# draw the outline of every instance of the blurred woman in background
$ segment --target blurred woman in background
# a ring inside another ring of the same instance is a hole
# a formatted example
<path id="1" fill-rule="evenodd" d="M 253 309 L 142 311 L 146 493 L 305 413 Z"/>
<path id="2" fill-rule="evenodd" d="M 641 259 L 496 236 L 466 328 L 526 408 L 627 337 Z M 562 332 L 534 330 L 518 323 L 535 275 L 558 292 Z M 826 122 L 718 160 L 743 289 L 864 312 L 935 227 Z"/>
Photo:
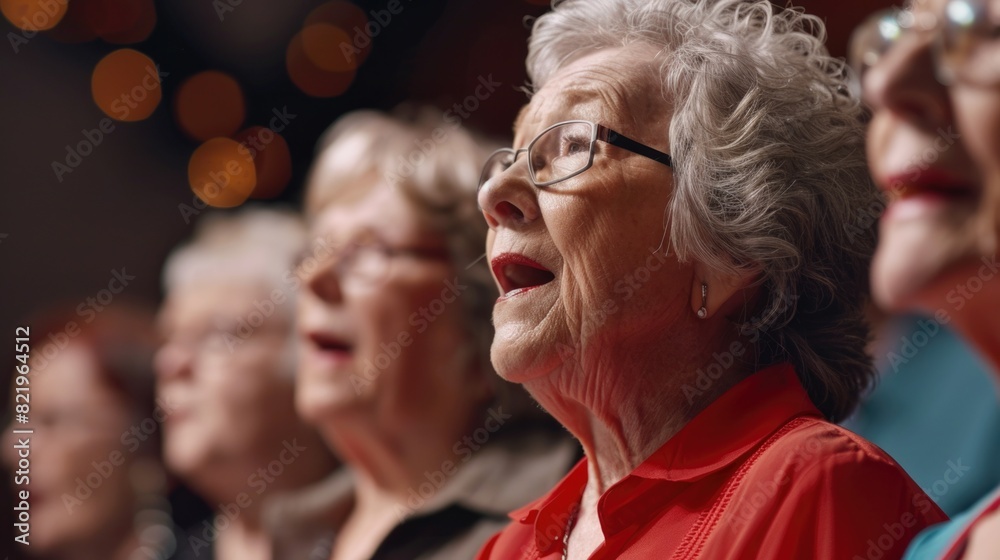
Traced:
<path id="1" fill-rule="evenodd" d="M 930 0 L 914 3 L 907 9 L 874 15 L 856 34 L 852 51 L 857 72 L 864 75 L 864 97 L 874 111 L 868 134 L 869 165 L 877 184 L 884 190 L 890 202 L 881 218 L 879 244 L 873 263 L 872 286 L 876 302 L 889 311 L 918 311 L 931 316 L 937 323 L 953 325 L 1000 373 L 1000 267 L 997 263 L 1000 227 L 1000 0 Z M 1000 559 L 1000 487 L 968 511 L 921 534 L 911 545 L 907 559 Z"/>
<path id="2" fill-rule="evenodd" d="M 324 136 L 307 187 L 306 206 L 313 243 L 327 245 L 308 252 L 300 267 L 307 279 L 299 301 L 298 325 L 304 349 L 296 398 L 299 412 L 319 429 L 349 468 L 332 480 L 325 499 L 311 505 L 311 516 L 328 528 L 333 560 L 380 558 L 433 559 L 471 558 L 490 535 L 508 522 L 507 512 L 538 496 L 562 476 L 574 460 L 578 449 L 520 390 L 497 379 L 489 363 L 490 312 L 496 296 L 482 253 L 486 229 L 478 214 L 474 190 L 483 154 L 466 131 L 430 112 L 404 119 L 364 110 L 341 118 Z"/>
<path id="3" fill-rule="evenodd" d="M 299 285 L 292 264 L 305 239 L 298 217 L 278 211 L 244 210 L 233 216 L 211 216 L 201 224 L 192 242 L 174 252 L 167 260 L 164 272 L 166 299 L 159 316 L 165 340 L 156 357 L 158 395 L 174 407 L 164 427 L 164 456 L 167 467 L 182 479 L 215 510 L 215 518 L 188 530 L 185 542 L 179 543 L 179 557 L 247 560 L 272 558 L 272 540 L 261 517 L 268 501 L 280 493 L 301 488 L 326 477 L 338 465 L 318 435 L 297 417 L 294 410 L 294 375 L 296 364 L 294 337 L 294 297 Z"/>
<path id="4" fill-rule="evenodd" d="M 30 422 L 8 427 L 3 445 L 6 462 L 16 468 L 18 457 L 14 445 L 19 437 L 30 437 L 30 545 L 20 549 L 35 557 L 56 560 L 164 560 L 176 549 L 159 447 L 161 423 L 169 411 L 154 404 L 152 360 L 156 342 L 151 313 L 119 303 L 85 320 L 69 310 L 29 322 L 32 351 L 30 380 Z M 34 429 L 30 436 L 12 435 L 12 428 Z M 57 352 L 42 352 L 42 342 L 58 341 L 49 346 Z"/>

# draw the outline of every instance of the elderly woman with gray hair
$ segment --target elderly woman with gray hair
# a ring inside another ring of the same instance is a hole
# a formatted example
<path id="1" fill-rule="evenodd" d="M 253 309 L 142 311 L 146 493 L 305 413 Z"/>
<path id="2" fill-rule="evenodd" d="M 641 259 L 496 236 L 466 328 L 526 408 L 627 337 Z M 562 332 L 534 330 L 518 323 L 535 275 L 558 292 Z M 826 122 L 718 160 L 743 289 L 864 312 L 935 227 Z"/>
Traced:
<path id="1" fill-rule="evenodd" d="M 508 522 L 507 512 L 536 498 L 562 477 L 579 456 L 579 447 L 517 387 L 495 376 L 489 358 L 492 330 L 489 319 L 496 292 L 482 254 L 487 230 L 476 206 L 474 188 L 484 154 L 468 132 L 433 110 L 392 116 L 366 110 L 343 116 L 321 140 L 319 153 L 307 184 L 306 211 L 314 245 L 299 265 L 304 281 L 299 300 L 298 328 L 302 336 L 302 355 L 296 397 L 298 412 L 317 428 L 348 467 L 331 478 L 325 488 L 276 513 L 295 531 L 325 530 L 331 559 L 470 559 L 488 538 Z M 292 530 L 286 542 L 299 541 Z M 289 553 L 281 558 L 305 558 Z"/>
<path id="2" fill-rule="evenodd" d="M 908 540 L 944 514 L 882 450 L 832 423 L 847 416 L 872 378 L 863 308 L 874 232 L 855 223 L 878 196 L 866 172 L 861 106 L 845 85 L 844 64 L 826 54 L 823 23 L 796 10 L 779 10 L 765 0 L 566 0 L 535 22 L 526 63 L 535 93 L 515 123 L 515 149 L 500 150 L 488 159 L 480 181 L 479 202 L 490 228 L 486 252 L 501 295 L 494 309 L 493 365 L 503 378 L 521 384 L 582 443 L 586 456 L 548 495 L 510 515 L 514 522 L 487 544 L 479 558 L 900 558 Z"/>
<path id="3" fill-rule="evenodd" d="M 158 397 L 172 408 L 163 425 L 164 460 L 168 468 L 214 508 L 216 516 L 190 529 L 178 545 L 177 559 L 260 560 L 286 557 L 272 553 L 276 546 L 275 535 L 265 523 L 268 506 L 280 496 L 322 480 L 339 465 L 314 429 L 305 424 L 294 411 L 296 361 L 294 295 L 301 282 L 294 274 L 294 261 L 306 239 L 301 220 L 294 213 L 250 208 L 234 213 L 208 215 L 199 225 L 191 242 L 173 251 L 164 265 L 165 300 L 158 319 L 165 339 L 155 358 Z"/>

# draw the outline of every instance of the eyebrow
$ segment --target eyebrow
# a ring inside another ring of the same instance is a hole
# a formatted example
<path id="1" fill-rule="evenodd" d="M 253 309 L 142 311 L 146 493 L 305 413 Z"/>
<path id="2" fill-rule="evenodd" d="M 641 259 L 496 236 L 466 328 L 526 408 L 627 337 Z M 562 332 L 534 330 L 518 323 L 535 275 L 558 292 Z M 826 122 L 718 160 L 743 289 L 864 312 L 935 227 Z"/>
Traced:
<path id="1" fill-rule="evenodd" d="M 561 96 L 568 99 L 566 105 L 578 105 L 595 98 L 601 98 L 602 96 L 597 89 L 586 87 L 577 86 L 571 87 L 561 92 Z M 527 115 L 530 105 L 530 103 L 523 106 L 519 111 L 512 127 L 512 133 L 516 138 L 517 130 L 523 125 L 522 121 Z"/>

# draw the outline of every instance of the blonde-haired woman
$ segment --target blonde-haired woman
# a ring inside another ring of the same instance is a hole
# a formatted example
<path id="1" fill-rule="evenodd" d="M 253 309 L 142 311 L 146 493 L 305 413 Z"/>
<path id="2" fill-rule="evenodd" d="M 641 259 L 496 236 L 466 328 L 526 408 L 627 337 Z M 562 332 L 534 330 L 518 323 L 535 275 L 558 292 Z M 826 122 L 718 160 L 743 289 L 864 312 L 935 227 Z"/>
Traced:
<path id="1" fill-rule="evenodd" d="M 496 294 L 481 254 L 486 230 L 476 207 L 475 186 L 483 154 L 469 133 L 432 111 L 394 116 L 363 110 L 342 117 L 323 138 L 307 187 L 306 208 L 314 250 L 307 250 L 300 267 L 307 279 L 299 301 L 299 328 L 303 344 L 297 399 L 298 411 L 317 427 L 349 468 L 332 480 L 323 499 L 297 508 L 309 513 L 310 522 L 292 520 L 293 510 L 284 511 L 291 527 L 325 526 L 333 560 L 378 558 L 435 559 L 471 558 L 487 538 L 508 522 L 506 512 L 537 497 L 564 474 L 577 455 L 577 447 L 518 388 L 497 379 L 489 363 L 490 313 Z"/>

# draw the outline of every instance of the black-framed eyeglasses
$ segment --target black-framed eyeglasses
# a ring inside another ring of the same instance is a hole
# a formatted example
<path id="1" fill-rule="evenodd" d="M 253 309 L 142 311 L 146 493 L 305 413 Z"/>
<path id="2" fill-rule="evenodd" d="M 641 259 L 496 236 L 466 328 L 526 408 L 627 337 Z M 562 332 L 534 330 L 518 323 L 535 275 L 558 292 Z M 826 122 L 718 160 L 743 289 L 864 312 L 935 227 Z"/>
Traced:
<path id="1" fill-rule="evenodd" d="M 671 167 L 673 162 L 670 155 L 627 137 L 605 126 L 587 120 L 571 120 L 554 124 L 541 132 L 524 148 L 516 150 L 509 148 L 498 149 L 486 160 L 477 189 L 482 189 L 484 184 L 512 166 L 521 153 L 527 153 L 529 176 L 536 187 L 546 187 L 578 175 L 590 168 L 594 162 L 596 141 L 605 142 Z"/>
<path id="2" fill-rule="evenodd" d="M 959 81 L 985 86 L 1000 83 L 1000 66 L 997 62 L 1000 28 L 990 17 L 988 0 L 949 0 L 940 14 L 918 11 L 912 7 L 902 10 L 895 8 L 874 13 L 853 32 L 849 52 L 849 60 L 854 71 L 854 80 L 860 80 L 866 70 L 874 66 L 895 45 L 909 35 L 922 34 L 931 36 L 935 68 L 938 81 L 947 87 Z M 860 93 L 860 87 L 858 82 L 852 84 Z"/>

